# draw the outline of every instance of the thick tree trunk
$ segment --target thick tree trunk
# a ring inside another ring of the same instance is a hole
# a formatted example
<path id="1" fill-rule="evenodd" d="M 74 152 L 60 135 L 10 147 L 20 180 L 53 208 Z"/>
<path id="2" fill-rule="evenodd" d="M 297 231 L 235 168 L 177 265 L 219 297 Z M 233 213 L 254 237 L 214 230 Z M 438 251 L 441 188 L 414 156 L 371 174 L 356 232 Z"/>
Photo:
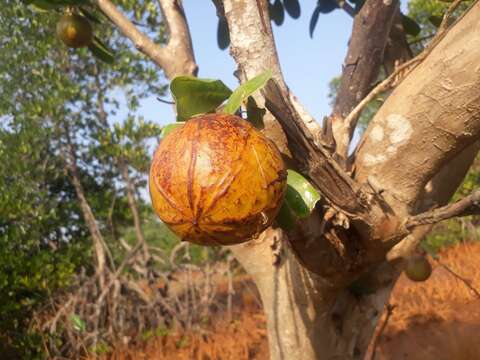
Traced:
<path id="1" fill-rule="evenodd" d="M 232 251 L 245 269 L 253 278 L 259 290 L 267 319 L 270 353 L 271 360 L 301 359 L 306 360 L 341 359 L 363 359 L 366 352 L 377 321 L 382 313 L 384 305 L 390 293 L 392 281 L 392 268 L 385 264 L 381 265 L 383 279 L 375 279 L 376 283 L 370 283 L 379 289 L 371 295 L 355 295 L 349 291 L 336 286 L 305 269 L 289 249 L 284 233 L 278 229 L 269 229 L 256 241 L 232 247 Z"/>

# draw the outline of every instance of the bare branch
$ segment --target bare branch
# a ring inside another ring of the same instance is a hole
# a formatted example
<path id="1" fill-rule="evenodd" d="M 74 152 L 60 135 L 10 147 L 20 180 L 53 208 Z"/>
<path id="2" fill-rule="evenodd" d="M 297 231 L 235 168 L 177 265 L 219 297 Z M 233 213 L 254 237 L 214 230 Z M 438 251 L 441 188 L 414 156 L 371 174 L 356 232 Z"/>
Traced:
<path id="1" fill-rule="evenodd" d="M 367 214 L 370 209 L 365 196 L 351 178 L 338 164 L 332 157 L 325 144 L 316 142 L 289 101 L 288 93 L 284 93 L 275 81 L 270 81 L 264 92 L 267 107 L 281 123 L 289 143 L 289 148 L 294 157 L 319 190 L 329 201 L 336 208 L 354 217 L 360 217 Z"/>
<path id="2" fill-rule="evenodd" d="M 177 0 L 162 0 L 161 2 L 163 13 L 171 31 L 169 42 L 166 47 L 162 47 L 151 40 L 147 35 L 142 32 L 109 0 L 97 0 L 97 4 L 102 11 L 120 30 L 125 36 L 131 40 L 136 48 L 155 62 L 160 67 L 164 70 L 167 77 L 171 79 L 177 75 L 183 74 L 192 75 L 196 74 L 197 68 L 193 54 L 190 36 L 182 7 Z"/>
<path id="3" fill-rule="evenodd" d="M 70 176 L 71 181 L 76 193 L 85 222 L 89 230 L 93 242 L 97 265 L 96 274 L 99 278 L 100 286 L 103 288 L 105 284 L 106 255 L 105 248 L 107 247 L 99 228 L 96 219 L 88 201 L 81 181 L 77 165 L 77 160 L 75 154 L 74 146 L 71 140 L 68 126 L 66 126 L 65 132 L 66 144 L 66 148 L 62 156 L 65 162 L 65 166 Z"/>
<path id="4" fill-rule="evenodd" d="M 375 360 L 379 339 L 380 339 L 385 329 L 388 324 L 388 322 L 393 313 L 393 311 L 396 307 L 396 305 L 386 304 L 385 307 L 385 315 L 384 319 L 374 337 L 372 341 L 372 350 L 370 360 Z"/>
<path id="5" fill-rule="evenodd" d="M 341 81 L 330 121 L 332 134 L 336 144 L 336 151 L 343 160 L 347 158 L 349 145 L 359 113 L 355 118 L 347 122 L 343 120 L 357 103 L 368 93 L 377 77 L 383 60 L 384 50 L 388 40 L 394 17 L 398 9 L 398 0 L 387 2 L 380 0 L 367 0 L 355 17 L 348 52 L 344 62 Z"/>
<path id="6" fill-rule="evenodd" d="M 118 165 L 119 169 L 126 186 L 126 191 L 128 203 L 133 216 L 134 224 L 135 231 L 138 242 L 141 244 L 143 253 L 143 259 L 144 263 L 147 263 L 151 256 L 143 232 L 140 215 L 137 202 L 135 195 L 135 188 L 129 174 L 128 166 L 123 159 L 118 159 Z"/>
<path id="7" fill-rule="evenodd" d="M 407 40 L 407 36 L 403 27 L 400 8 L 398 9 L 394 17 L 394 21 L 392 25 L 389 38 L 386 45 L 383 60 L 383 65 L 387 75 L 390 75 L 400 65 L 413 58 L 413 53 Z"/>
<path id="8" fill-rule="evenodd" d="M 464 283 L 475 295 L 479 300 L 480 298 L 480 293 L 472 284 L 471 280 L 465 278 L 460 275 L 453 270 L 448 266 L 447 265 L 442 263 L 439 259 L 433 258 L 438 264 L 453 276 L 457 279 Z"/>
<path id="9" fill-rule="evenodd" d="M 480 3 L 477 2 L 453 27 L 438 38 L 425 54 L 429 54 L 410 73 L 394 91 L 374 117 L 365 133 L 356 155 L 355 166 L 355 178 L 362 183 L 374 183 L 376 188 L 381 190 L 384 198 L 400 217 L 416 212 L 416 208 L 423 195 L 425 186 L 440 170 L 464 150 L 477 141 L 480 134 L 480 111 L 479 102 L 480 78 L 477 70 L 480 59 L 480 39 L 476 35 L 480 18 Z M 405 69 L 419 58 L 400 66 L 400 71 Z M 365 105 L 367 101 L 362 101 L 359 107 Z M 389 76 L 388 81 L 393 80 L 394 76 Z"/>
<path id="10" fill-rule="evenodd" d="M 409 217 L 406 222 L 406 228 L 409 229 L 421 225 L 433 224 L 456 217 L 475 215 L 480 215 L 480 190 L 477 190 L 468 196 L 452 204 L 417 215 Z"/>
<path id="11" fill-rule="evenodd" d="M 480 148 L 480 142 L 477 142 L 469 147 L 442 168 L 425 187 L 424 192 L 417 206 L 416 212 L 424 212 L 432 208 L 446 205 L 450 199 L 462 182 L 475 159 Z M 405 258 L 410 256 L 424 237 L 429 233 L 434 225 L 425 225 L 414 228 L 412 232 L 390 250 L 387 255 L 387 260 L 391 261 L 397 258 Z"/>
<path id="12" fill-rule="evenodd" d="M 253 0 L 238 2 L 231 0 L 224 0 L 225 14 L 229 25 L 231 42 L 231 53 L 238 65 L 243 79 L 248 79 L 268 69 L 272 70 L 274 78 L 265 88 L 263 92 L 266 106 L 280 123 L 288 140 L 290 150 L 299 167 L 308 174 L 313 182 L 326 198 L 337 208 L 353 216 L 365 215 L 370 211 L 365 198 L 352 180 L 332 158 L 326 144 L 320 139 L 320 131 L 314 132 L 310 126 L 314 125 L 320 130 L 318 124 L 306 122 L 304 114 L 293 100 L 293 96 L 284 82 L 279 63 L 268 14 L 268 2 L 264 0 L 259 1 Z M 255 52 L 254 58 L 250 55 Z"/>
<path id="13" fill-rule="evenodd" d="M 169 54 L 171 64 L 168 65 L 173 68 L 167 76 L 171 79 L 176 75 L 182 74 L 195 75 L 197 74 L 198 68 L 195 61 L 193 47 L 190 32 L 185 14 L 180 0 L 158 0 L 164 19 L 165 20 L 169 30 L 169 39 L 166 48 Z"/>
<path id="14" fill-rule="evenodd" d="M 445 35 L 447 31 L 447 25 L 453 12 L 463 0 L 455 0 L 451 5 L 444 16 L 444 17 L 437 33 L 428 46 L 419 55 L 407 62 L 399 66 L 384 80 L 379 84 L 366 96 L 356 105 L 344 121 L 346 125 L 345 126 L 349 128 L 354 127 L 359 116 L 368 103 L 383 92 L 399 84 L 401 80 L 405 77 L 420 63 L 426 58 Z"/>

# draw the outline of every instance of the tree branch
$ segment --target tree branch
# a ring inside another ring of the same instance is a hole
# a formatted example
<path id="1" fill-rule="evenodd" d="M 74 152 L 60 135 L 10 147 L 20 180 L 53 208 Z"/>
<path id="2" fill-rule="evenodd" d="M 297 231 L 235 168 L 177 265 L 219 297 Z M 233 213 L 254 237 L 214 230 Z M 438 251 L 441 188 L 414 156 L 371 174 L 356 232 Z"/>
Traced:
<path id="1" fill-rule="evenodd" d="M 403 27 L 400 8 L 398 8 L 391 28 L 390 35 L 385 48 L 383 63 L 384 69 L 387 75 L 389 75 L 396 70 L 397 67 L 402 64 L 413 58 L 413 54 L 407 39 L 407 37 Z"/>
<path id="2" fill-rule="evenodd" d="M 477 142 L 466 149 L 454 159 L 444 166 L 425 187 L 424 192 L 416 208 L 416 212 L 424 212 L 432 208 L 446 205 L 462 182 L 475 159 L 480 147 L 480 142 Z M 433 226 L 431 224 L 414 228 L 411 233 L 392 248 L 387 255 L 387 260 L 391 261 L 398 258 L 406 258 L 412 254 L 422 240 L 431 230 Z"/>
<path id="3" fill-rule="evenodd" d="M 105 284 L 106 257 L 105 247 L 106 249 L 106 244 L 98 226 L 97 221 L 86 197 L 84 189 L 80 179 L 80 175 L 78 170 L 74 147 L 71 140 L 68 125 L 65 130 L 65 136 L 66 144 L 64 152 L 62 156 L 65 162 L 65 166 L 70 176 L 71 181 L 74 187 L 85 222 L 89 230 L 93 242 L 97 265 L 96 274 L 99 278 L 100 287 L 103 289 Z"/>
<path id="4" fill-rule="evenodd" d="M 168 65 L 173 68 L 168 76 L 170 80 L 176 75 L 183 74 L 194 75 L 196 76 L 198 69 L 195 60 L 192 42 L 190 32 L 185 14 L 180 0 L 158 0 L 165 21 L 169 30 L 169 39 L 166 48 L 170 57 L 169 61 L 174 63 Z"/>
<path id="5" fill-rule="evenodd" d="M 381 190 L 384 198 L 399 216 L 407 216 L 413 212 L 424 191 L 425 186 L 441 169 L 465 149 L 478 140 L 480 133 L 480 75 L 477 69 L 480 62 L 480 39 L 476 35 L 480 20 L 480 3 L 476 2 L 471 8 L 450 30 L 440 35 L 422 60 L 392 93 L 371 122 L 359 147 L 356 158 L 356 178 L 359 182 L 375 184 L 376 188 Z M 407 68 L 411 63 L 405 63 L 397 71 Z"/>
<path id="6" fill-rule="evenodd" d="M 142 32 L 109 0 L 96 0 L 98 6 L 102 11 L 120 30 L 126 37 L 130 39 L 136 48 L 155 62 L 158 66 L 162 68 L 169 79 L 181 74 L 191 75 L 195 75 L 198 71 L 194 58 L 188 26 L 181 6 L 177 0 L 159 0 L 161 4 L 165 19 L 171 31 L 170 38 L 166 47 L 162 47 L 154 42 L 146 35 Z"/>
<path id="7" fill-rule="evenodd" d="M 388 40 L 394 17 L 398 10 L 398 0 L 387 2 L 380 0 L 367 0 L 355 17 L 348 52 L 344 62 L 340 86 L 337 95 L 330 120 L 331 132 L 336 144 L 336 151 L 342 160 L 346 160 L 349 146 L 359 114 L 349 121 L 343 121 L 354 107 L 370 90 L 373 82 L 377 79 L 384 55 L 384 51 Z"/>
<path id="8" fill-rule="evenodd" d="M 326 199 L 336 208 L 353 217 L 367 216 L 370 210 L 366 196 L 349 176 L 332 157 L 325 144 L 315 140 L 304 124 L 302 120 L 289 101 L 289 96 L 282 91 L 276 82 L 270 81 L 263 92 L 266 99 L 266 106 L 279 121 L 287 137 L 290 151 L 302 169 L 304 173 L 308 174 L 311 180 Z"/>
<path id="9" fill-rule="evenodd" d="M 433 224 L 456 217 L 475 215 L 480 215 L 480 190 L 476 190 L 468 196 L 452 204 L 448 205 L 423 213 L 409 217 L 406 222 L 405 226 L 408 229 L 421 225 Z"/>
<path id="10" fill-rule="evenodd" d="M 385 306 L 385 315 L 383 320 L 378 330 L 374 335 L 374 337 L 372 341 L 372 350 L 370 360 L 375 360 L 379 341 L 388 324 L 389 320 L 393 313 L 393 311 L 397 306 L 398 305 L 393 305 L 389 303 L 388 302 Z"/>
<path id="11" fill-rule="evenodd" d="M 265 99 L 265 105 L 280 123 L 287 138 L 290 150 L 299 167 L 308 175 L 319 190 L 333 206 L 354 217 L 360 217 L 369 213 L 370 208 L 364 196 L 348 174 L 344 172 L 331 156 L 326 144 L 321 141 L 319 124 L 310 122 L 304 111 L 299 107 L 284 81 L 281 71 L 268 15 L 268 2 L 264 0 L 250 0 L 239 2 L 231 0 L 224 0 L 225 15 L 230 29 L 231 46 L 230 51 L 239 67 L 239 73 L 243 75 L 243 80 L 251 78 L 268 69 L 272 70 L 273 78 L 264 89 L 262 93 Z"/>
<path id="12" fill-rule="evenodd" d="M 468 287 L 474 294 L 479 300 L 480 298 L 480 292 L 472 285 L 472 281 L 463 277 L 457 273 L 448 266 L 447 265 L 442 263 L 438 258 L 433 258 L 437 263 L 454 277 L 464 283 L 464 285 Z"/>

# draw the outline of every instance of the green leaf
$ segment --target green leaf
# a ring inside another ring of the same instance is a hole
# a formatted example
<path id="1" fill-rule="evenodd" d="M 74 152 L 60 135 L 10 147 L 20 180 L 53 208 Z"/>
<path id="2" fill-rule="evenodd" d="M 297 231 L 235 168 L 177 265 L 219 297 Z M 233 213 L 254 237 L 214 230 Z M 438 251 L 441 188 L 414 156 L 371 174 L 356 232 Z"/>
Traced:
<path id="1" fill-rule="evenodd" d="M 26 2 L 24 2 L 30 5 L 37 10 L 43 12 L 56 9 L 62 6 L 62 5 L 55 4 L 47 0 L 35 0 Z"/>
<path id="2" fill-rule="evenodd" d="M 285 11 L 283 6 L 280 0 L 275 0 L 273 4 L 269 4 L 269 12 L 271 20 L 273 20 L 276 25 L 279 26 L 283 24 L 285 15 L 284 13 Z"/>
<path id="3" fill-rule="evenodd" d="M 222 50 L 224 50 L 229 46 L 230 42 L 230 38 L 229 33 L 228 24 L 225 18 L 226 17 L 220 17 L 218 22 L 217 33 L 217 43 L 218 47 Z"/>
<path id="4" fill-rule="evenodd" d="M 406 33 L 413 36 L 417 36 L 420 33 L 421 29 L 417 22 L 413 19 L 403 14 L 402 15 L 402 24 Z"/>
<path id="5" fill-rule="evenodd" d="M 189 76 L 178 76 L 171 81 L 170 89 L 175 100 L 177 113 L 177 121 L 184 121 L 196 115 L 215 111 L 217 107 L 221 105 L 233 92 L 220 80 L 205 79 L 201 79 Z"/>
<path id="6" fill-rule="evenodd" d="M 318 21 L 320 13 L 320 7 L 317 5 L 312 14 L 312 16 L 310 20 L 309 29 L 309 33 L 311 38 L 313 38 L 313 33 Z"/>
<path id="7" fill-rule="evenodd" d="M 293 19 L 297 19 L 299 18 L 301 14 L 301 10 L 300 5 L 298 0 L 284 0 L 283 3 L 284 3 L 284 7 L 286 11 Z"/>
<path id="8" fill-rule="evenodd" d="M 290 169 L 286 172 L 288 173 L 287 180 L 288 187 L 287 192 L 286 199 L 289 205 L 289 207 L 293 209 L 298 217 L 303 218 L 308 216 L 314 208 L 316 204 L 320 199 L 320 195 L 307 179 L 297 172 Z"/>
<path id="9" fill-rule="evenodd" d="M 336 0 L 319 0 L 318 3 L 317 7 L 319 8 L 320 13 L 327 14 L 338 8 L 339 8 L 338 1 Z"/>
<path id="10" fill-rule="evenodd" d="M 74 329 L 75 330 L 79 332 L 84 332 L 86 329 L 86 325 L 84 321 L 77 315 L 75 314 L 71 314 L 70 316 L 70 320 Z"/>
<path id="11" fill-rule="evenodd" d="M 272 76 L 271 70 L 268 70 L 242 84 L 232 93 L 223 109 L 223 113 L 234 114 L 245 100 L 256 91 L 264 87 L 268 81 Z"/>
<path id="12" fill-rule="evenodd" d="M 285 200 L 282 204 L 282 205 L 276 218 L 276 221 L 279 226 L 283 229 L 287 231 L 290 231 L 294 229 L 296 224 L 296 219 L 287 204 Z"/>
<path id="13" fill-rule="evenodd" d="M 287 230 L 291 230 L 298 219 L 302 219 L 308 217 L 314 208 L 316 204 L 320 199 L 320 195 L 316 189 L 311 185 L 309 181 L 300 174 L 289 168 L 287 179 L 287 189 L 284 201 L 277 217 L 277 221 L 281 227 Z"/>
<path id="14" fill-rule="evenodd" d="M 93 41 L 88 47 L 89 49 L 95 57 L 109 64 L 113 64 L 115 61 L 114 53 L 97 37 L 95 35 Z"/>
<path id="15" fill-rule="evenodd" d="M 167 125 L 163 127 L 160 133 L 160 138 L 162 139 L 170 133 L 175 129 L 184 125 L 186 123 L 182 121 L 183 122 L 178 122 L 170 124 Z"/>
<path id="16" fill-rule="evenodd" d="M 339 8 L 337 0 L 318 0 L 317 5 L 312 14 L 312 16 L 310 20 L 309 29 L 309 33 L 311 38 L 313 38 L 313 33 L 317 24 L 319 17 L 320 14 L 326 14 L 338 8 Z"/>

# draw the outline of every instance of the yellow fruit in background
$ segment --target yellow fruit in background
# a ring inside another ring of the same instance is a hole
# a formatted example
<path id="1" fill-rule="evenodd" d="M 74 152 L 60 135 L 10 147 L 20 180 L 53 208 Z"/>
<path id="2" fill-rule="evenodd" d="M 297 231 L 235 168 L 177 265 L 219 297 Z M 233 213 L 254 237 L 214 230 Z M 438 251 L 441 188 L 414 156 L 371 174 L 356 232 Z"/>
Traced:
<path id="1" fill-rule="evenodd" d="M 430 263 L 425 257 L 416 255 L 408 259 L 406 268 L 405 269 L 405 274 L 410 280 L 418 282 L 425 281 L 429 278 L 432 272 L 432 268 Z"/>
<path id="2" fill-rule="evenodd" d="M 74 48 L 86 47 L 92 42 L 93 36 L 93 31 L 91 26 L 88 20 L 84 17 L 80 15 L 76 14 L 64 14 L 60 20 L 57 25 L 57 36 L 68 46 Z"/>
<path id="3" fill-rule="evenodd" d="M 160 219 L 184 240 L 203 245 L 231 245 L 249 240 L 271 225 L 282 203 L 286 189 L 287 173 L 280 154 L 275 145 L 249 123 L 239 117 L 226 114 L 207 114 L 192 118 L 184 125 L 174 130 L 163 139 L 157 149 L 151 166 L 149 184 L 153 206 Z"/>

